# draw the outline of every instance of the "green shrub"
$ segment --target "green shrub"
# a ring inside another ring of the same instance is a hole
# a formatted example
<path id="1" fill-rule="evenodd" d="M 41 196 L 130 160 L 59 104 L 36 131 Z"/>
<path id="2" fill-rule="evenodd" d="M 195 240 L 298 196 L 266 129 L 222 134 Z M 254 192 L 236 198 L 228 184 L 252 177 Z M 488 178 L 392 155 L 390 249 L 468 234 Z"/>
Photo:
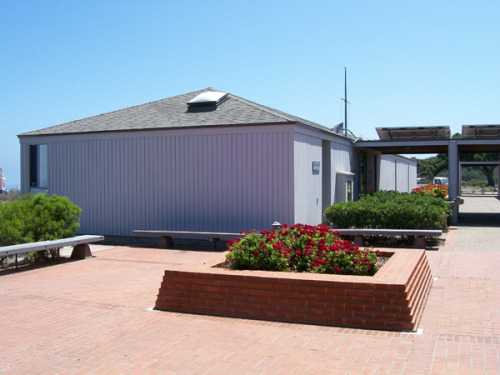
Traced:
<path id="1" fill-rule="evenodd" d="M 30 242 L 59 239 L 74 236 L 79 226 L 79 217 L 81 210 L 78 206 L 74 205 L 68 198 L 54 195 L 50 196 L 39 194 L 33 196 L 30 194 L 24 196 L 17 200 L 10 201 L 0 204 L 0 246 L 4 246 Z"/>
<path id="2" fill-rule="evenodd" d="M 327 208 L 325 212 L 326 217 L 333 227 L 338 228 L 407 229 L 442 229 L 446 224 L 447 217 L 450 213 L 446 200 L 440 197 L 417 194 L 400 193 L 392 191 L 381 191 L 373 194 L 363 196 L 356 202 L 337 203 Z"/>
<path id="3" fill-rule="evenodd" d="M 344 241 L 339 238 L 338 234 L 325 225 L 313 226 L 298 224 L 291 226 L 284 224 L 278 230 L 255 232 L 249 232 L 243 238 L 236 241 L 228 241 L 229 249 L 226 258 L 232 269 L 279 271 L 311 272 L 350 275 L 375 275 L 377 268 L 378 252 L 363 250 L 348 241 Z"/>

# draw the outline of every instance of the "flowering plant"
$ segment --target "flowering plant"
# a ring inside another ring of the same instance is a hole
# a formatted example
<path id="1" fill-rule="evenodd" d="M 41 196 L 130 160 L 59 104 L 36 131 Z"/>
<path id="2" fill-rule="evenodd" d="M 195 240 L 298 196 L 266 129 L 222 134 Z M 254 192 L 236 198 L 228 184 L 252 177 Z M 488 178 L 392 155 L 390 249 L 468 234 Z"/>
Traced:
<path id="1" fill-rule="evenodd" d="M 412 191 L 413 194 L 419 194 L 424 195 L 435 196 L 445 198 L 448 196 L 448 184 L 442 184 L 436 185 L 432 183 L 427 184 L 420 187 L 414 188 Z"/>
<path id="2" fill-rule="evenodd" d="M 340 239 L 338 233 L 325 225 L 314 226 L 299 224 L 289 226 L 285 224 L 276 230 L 255 232 L 249 232 L 241 239 L 228 241 L 229 251 L 225 256 L 233 269 L 309 272 L 351 275 L 374 275 L 377 270 L 377 263 L 380 252 L 359 249 L 359 247 L 347 241 Z"/>

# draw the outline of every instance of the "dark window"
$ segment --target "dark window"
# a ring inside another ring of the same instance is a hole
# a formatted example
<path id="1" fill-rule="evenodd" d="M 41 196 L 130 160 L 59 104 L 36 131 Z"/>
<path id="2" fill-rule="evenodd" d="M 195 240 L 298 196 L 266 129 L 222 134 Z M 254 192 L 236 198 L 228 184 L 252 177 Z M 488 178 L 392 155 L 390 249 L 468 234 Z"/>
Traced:
<path id="1" fill-rule="evenodd" d="M 47 188 L 48 184 L 47 175 L 47 145 L 30 145 L 29 152 L 29 183 L 30 187 Z"/>
<path id="2" fill-rule="evenodd" d="M 29 185 L 31 187 L 36 187 L 38 183 L 38 146 L 36 145 L 30 145 L 29 156 L 29 164 L 30 166 L 29 171 L 30 169 Z"/>

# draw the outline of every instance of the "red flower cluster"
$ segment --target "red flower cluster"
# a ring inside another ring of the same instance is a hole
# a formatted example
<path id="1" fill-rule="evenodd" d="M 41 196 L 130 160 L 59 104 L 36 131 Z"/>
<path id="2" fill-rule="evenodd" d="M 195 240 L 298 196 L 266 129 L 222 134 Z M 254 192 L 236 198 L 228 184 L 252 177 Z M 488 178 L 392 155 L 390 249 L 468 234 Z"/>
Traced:
<path id="1" fill-rule="evenodd" d="M 412 191 L 413 194 L 418 194 L 434 196 L 445 198 L 448 197 L 448 184 L 442 184 L 436 185 L 432 183 L 427 184 L 420 187 L 414 188 Z"/>
<path id="2" fill-rule="evenodd" d="M 361 249 L 357 246 L 340 238 L 338 233 L 325 225 L 314 226 L 299 224 L 290 226 L 286 224 L 276 230 L 247 233 L 245 237 L 235 241 L 228 241 L 229 251 L 226 257 L 234 269 L 248 269 L 275 270 L 279 271 L 290 270 L 301 272 L 312 272 L 361 275 L 373 275 L 377 269 L 376 264 L 379 253 Z"/>

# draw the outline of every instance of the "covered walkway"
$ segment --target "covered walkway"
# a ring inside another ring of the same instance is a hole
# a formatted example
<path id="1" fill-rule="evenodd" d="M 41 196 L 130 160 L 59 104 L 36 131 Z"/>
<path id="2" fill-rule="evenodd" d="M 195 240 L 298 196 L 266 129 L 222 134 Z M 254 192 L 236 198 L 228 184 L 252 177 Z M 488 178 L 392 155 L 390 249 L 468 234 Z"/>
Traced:
<path id="1" fill-rule="evenodd" d="M 360 140 L 355 143 L 356 148 L 375 150 L 384 154 L 411 154 L 434 153 L 448 153 L 449 193 L 449 197 L 452 201 L 459 196 L 460 188 L 460 152 L 466 152 L 471 153 L 500 152 L 500 125 L 463 125 L 461 138 L 451 138 L 450 129 L 446 126 L 435 127 L 403 128 L 376 128 L 381 140 L 368 141 Z M 461 208 L 455 207 L 451 220 L 452 224 L 457 224 L 459 218 L 458 213 Z M 500 174 L 500 167 L 498 173 Z"/>

